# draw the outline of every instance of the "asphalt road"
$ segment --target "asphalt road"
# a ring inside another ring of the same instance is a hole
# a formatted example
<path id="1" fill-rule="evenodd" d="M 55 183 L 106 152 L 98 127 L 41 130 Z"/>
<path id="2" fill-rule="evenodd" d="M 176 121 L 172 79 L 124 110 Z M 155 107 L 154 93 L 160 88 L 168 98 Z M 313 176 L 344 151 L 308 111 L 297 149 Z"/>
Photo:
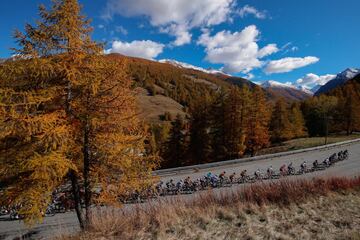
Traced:
<path id="1" fill-rule="evenodd" d="M 340 176 L 356 176 L 360 175 L 360 141 L 348 144 L 334 147 L 330 149 L 320 149 L 283 156 L 259 160 L 238 163 L 230 165 L 226 165 L 207 168 L 199 168 L 192 170 L 188 170 L 185 172 L 179 171 L 175 171 L 171 173 L 159 174 L 160 178 L 164 181 L 171 179 L 177 180 L 186 178 L 188 175 L 193 179 L 199 178 L 209 172 L 218 174 L 225 170 L 229 174 L 233 172 L 240 173 L 241 170 L 246 169 L 249 174 L 253 174 L 259 167 L 264 173 L 270 165 L 277 171 L 282 164 L 287 164 L 291 162 L 298 170 L 300 165 L 303 161 L 307 161 L 310 166 L 315 159 L 321 161 L 332 154 L 341 150 L 349 149 L 349 158 L 345 161 L 339 162 L 334 166 L 323 171 L 319 171 L 300 176 L 305 178 Z M 0 217 L 0 240 L 21 239 L 27 237 L 24 239 L 51 239 L 60 234 L 69 234 L 74 233 L 79 230 L 75 213 L 70 212 L 62 214 L 58 214 L 52 217 L 45 218 L 44 223 L 36 225 L 32 230 L 26 228 L 22 221 L 9 221 L 7 216 Z"/>

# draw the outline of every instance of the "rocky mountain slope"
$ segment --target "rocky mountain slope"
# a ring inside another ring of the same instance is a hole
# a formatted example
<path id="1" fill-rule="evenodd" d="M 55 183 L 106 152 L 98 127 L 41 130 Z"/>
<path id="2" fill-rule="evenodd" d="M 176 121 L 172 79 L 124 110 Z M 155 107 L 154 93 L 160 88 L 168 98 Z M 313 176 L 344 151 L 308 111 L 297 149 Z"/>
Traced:
<path id="1" fill-rule="evenodd" d="M 337 87 L 344 85 L 345 83 L 360 74 L 360 69 L 354 68 L 349 68 L 340 73 L 333 79 L 328 82 L 323 86 L 318 89 L 315 94 L 316 95 L 318 95 L 329 92 Z"/>
<path id="2" fill-rule="evenodd" d="M 267 81 L 261 84 L 261 86 L 265 89 L 271 94 L 272 98 L 281 97 L 289 101 L 301 101 L 306 99 L 312 96 L 312 93 L 308 90 L 303 89 L 299 89 L 296 87 L 292 85 L 284 84 L 279 82 L 273 81 Z"/>

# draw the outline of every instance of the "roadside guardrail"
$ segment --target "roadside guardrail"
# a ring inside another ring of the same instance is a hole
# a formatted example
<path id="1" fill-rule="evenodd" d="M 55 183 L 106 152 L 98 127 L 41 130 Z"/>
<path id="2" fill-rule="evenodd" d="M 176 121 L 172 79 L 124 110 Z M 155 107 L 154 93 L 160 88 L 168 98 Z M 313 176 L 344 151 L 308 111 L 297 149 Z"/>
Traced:
<path id="1" fill-rule="evenodd" d="M 166 169 L 156 170 L 153 174 L 157 176 L 164 176 L 189 173 L 193 173 L 199 170 L 208 169 L 224 166 L 227 166 L 254 161 L 266 160 L 278 157 L 288 156 L 296 154 L 301 153 L 309 152 L 319 150 L 326 150 L 334 148 L 341 146 L 347 146 L 355 143 L 360 142 L 360 138 L 351 140 L 330 144 L 314 147 L 290 151 L 271 154 L 261 155 L 253 157 L 244 158 L 224 161 L 189 166 Z"/>

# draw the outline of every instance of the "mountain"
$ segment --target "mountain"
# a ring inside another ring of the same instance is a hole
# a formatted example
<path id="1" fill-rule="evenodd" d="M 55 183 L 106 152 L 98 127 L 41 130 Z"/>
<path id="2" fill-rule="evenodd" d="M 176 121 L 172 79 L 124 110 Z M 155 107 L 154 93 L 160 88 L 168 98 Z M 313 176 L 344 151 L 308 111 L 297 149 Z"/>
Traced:
<path id="1" fill-rule="evenodd" d="M 301 101 L 306 99 L 312 96 L 312 94 L 308 89 L 304 90 L 305 89 L 299 89 L 295 86 L 288 84 L 281 83 L 276 81 L 272 81 L 270 80 L 261 84 L 261 86 L 269 92 L 272 97 L 272 98 L 281 97 L 289 101 Z"/>
<path id="2" fill-rule="evenodd" d="M 127 61 L 127 73 L 134 81 L 134 85 L 136 89 L 139 106 L 139 114 L 145 121 L 152 122 L 158 122 L 164 117 L 165 113 L 170 113 L 173 118 L 178 114 L 186 116 L 188 108 L 204 96 L 215 96 L 220 89 L 226 89 L 234 85 L 241 87 L 246 86 L 252 89 L 256 84 L 244 78 L 229 75 L 221 71 L 210 69 L 206 69 L 189 64 L 167 59 L 156 61 L 133 57 L 130 57 L 119 54 L 109 54 L 104 57 L 110 61 Z M 308 95 L 293 87 L 280 85 L 273 82 L 268 82 L 268 86 L 265 86 L 264 90 L 268 99 L 272 102 L 281 97 L 288 101 L 296 101 L 305 99 Z"/>
<path id="3" fill-rule="evenodd" d="M 255 84 L 245 79 L 228 75 L 219 71 L 212 70 L 208 70 L 172 60 L 153 61 L 140 58 L 130 57 L 119 54 L 110 54 L 105 57 L 111 61 L 126 61 L 128 66 L 128 74 L 134 81 L 137 88 L 137 95 L 140 111 L 140 116 L 146 121 L 155 123 L 161 121 L 164 117 L 165 113 L 170 113 L 173 119 L 177 114 L 186 115 L 187 109 L 193 105 L 198 101 L 205 96 L 215 96 L 220 89 L 226 89 L 233 85 L 243 86 L 246 85 L 250 88 L 254 88 Z"/>
<path id="4" fill-rule="evenodd" d="M 298 86 L 297 89 L 310 95 L 314 95 L 315 92 L 311 89 L 304 86 Z"/>
<path id="5" fill-rule="evenodd" d="M 219 70 L 211 69 L 206 69 L 192 65 L 187 63 L 181 62 L 175 60 L 167 59 L 162 59 L 157 62 L 169 64 L 179 68 L 198 71 L 204 73 L 206 73 L 212 75 L 221 80 L 232 85 L 236 85 L 240 87 L 246 85 L 251 88 L 255 87 L 257 85 L 252 82 L 244 78 L 233 76 L 230 75 Z"/>
<path id="6" fill-rule="evenodd" d="M 318 89 L 315 94 L 316 95 L 318 95 L 329 92 L 337 87 L 344 85 L 348 80 L 352 79 L 356 76 L 360 74 L 360 69 L 354 68 L 349 68 L 340 73 L 333 79 L 328 82 L 323 86 Z"/>
<path id="7" fill-rule="evenodd" d="M 162 59 L 157 62 L 163 63 L 167 63 L 177 67 L 189 69 L 200 71 L 205 72 L 203 73 L 213 74 L 217 75 L 217 74 L 221 75 L 230 76 L 230 75 L 223 72 L 219 70 L 211 69 L 206 69 L 192 65 L 187 63 L 181 62 L 175 60 L 169 59 Z"/>
<path id="8" fill-rule="evenodd" d="M 317 84 L 319 85 L 315 85 L 313 88 L 312 87 L 310 91 L 314 94 L 324 85 Z"/>
<path id="9" fill-rule="evenodd" d="M 270 90 L 270 92 L 267 92 L 268 98 L 271 100 L 277 99 L 278 97 L 282 97 L 290 101 L 296 101 L 303 100 L 314 94 L 311 90 L 304 87 L 297 87 L 290 85 L 274 81 L 268 81 L 261 85 L 265 90 Z M 170 59 L 163 59 L 158 61 L 158 62 L 162 63 L 166 63 L 174 66 L 179 68 L 195 70 L 201 72 L 210 74 L 215 75 L 219 78 L 227 82 L 240 87 L 247 85 L 251 88 L 255 86 L 254 83 L 246 79 L 239 77 L 232 76 L 221 71 L 217 70 L 210 69 L 206 69 L 199 67 L 186 63 Z"/>

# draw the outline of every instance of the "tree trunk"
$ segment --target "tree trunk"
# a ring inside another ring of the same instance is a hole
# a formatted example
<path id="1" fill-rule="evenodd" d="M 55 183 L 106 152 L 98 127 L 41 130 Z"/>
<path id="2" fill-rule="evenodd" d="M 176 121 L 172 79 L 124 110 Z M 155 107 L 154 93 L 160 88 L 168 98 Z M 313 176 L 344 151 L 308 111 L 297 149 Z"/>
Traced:
<path id="1" fill-rule="evenodd" d="M 90 214 L 91 208 L 90 210 L 91 200 L 91 187 L 89 179 L 90 165 L 90 144 L 89 140 L 90 128 L 90 124 L 88 118 L 87 118 L 85 123 L 84 136 L 84 146 L 83 150 L 84 162 L 84 167 L 83 171 L 84 179 L 84 188 L 85 194 L 84 198 L 85 202 L 85 226 L 87 227 L 89 226 L 90 218 Z"/>
<path id="2" fill-rule="evenodd" d="M 75 209 L 79 223 L 81 229 L 84 230 L 85 227 L 84 222 L 81 205 L 80 191 L 78 181 L 78 179 L 74 170 L 71 170 L 69 174 L 70 174 L 70 176 L 72 187 L 72 191 L 74 199 L 75 205 Z"/>

